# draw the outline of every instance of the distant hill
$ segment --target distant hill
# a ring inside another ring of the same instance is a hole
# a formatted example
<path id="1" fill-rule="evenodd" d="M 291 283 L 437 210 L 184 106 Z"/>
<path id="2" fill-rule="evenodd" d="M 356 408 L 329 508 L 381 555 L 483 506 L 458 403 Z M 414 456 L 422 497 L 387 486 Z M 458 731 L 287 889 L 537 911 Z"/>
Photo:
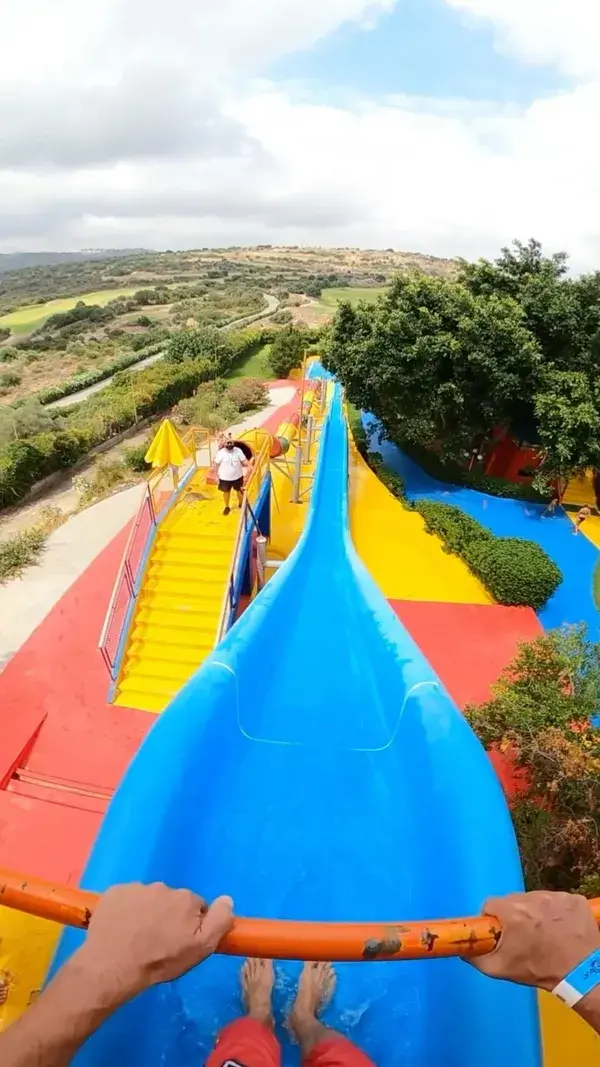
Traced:
<path id="1" fill-rule="evenodd" d="M 141 254 L 146 254 L 148 250 L 140 248 L 133 249 L 109 249 L 85 250 L 78 252 L 23 252 L 0 254 L 0 273 L 29 268 L 62 265 L 101 259 L 105 260 L 126 257 Z"/>

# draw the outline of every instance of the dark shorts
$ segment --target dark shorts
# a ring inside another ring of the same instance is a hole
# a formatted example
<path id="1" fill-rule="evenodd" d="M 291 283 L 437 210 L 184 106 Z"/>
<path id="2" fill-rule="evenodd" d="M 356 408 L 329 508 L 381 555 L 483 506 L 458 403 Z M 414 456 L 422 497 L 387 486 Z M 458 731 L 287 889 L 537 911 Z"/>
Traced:
<path id="1" fill-rule="evenodd" d="M 222 492 L 228 492 L 233 489 L 239 491 L 241 491 L 243 487 L 243 477 L 241 477 L 232 481 L 220 479 L 218 485 L 218 489 Z"/>
<path id="2" fill-rule="evenodd" d="M 222 1031 L 218 1038 L 214 1049 L 207 1060 L 206 1067 L 281 1067 L 282 1058 L 280 1045 L 272 1030 L 256 1020 L 246 1017 L 235 1021 Z M 303 1067 L 374 1067 L 373 1062 L 361 1051 L 348 1040 L 340 1035 L 335 1035 L 315 1045 L 303 1063 Z"/>

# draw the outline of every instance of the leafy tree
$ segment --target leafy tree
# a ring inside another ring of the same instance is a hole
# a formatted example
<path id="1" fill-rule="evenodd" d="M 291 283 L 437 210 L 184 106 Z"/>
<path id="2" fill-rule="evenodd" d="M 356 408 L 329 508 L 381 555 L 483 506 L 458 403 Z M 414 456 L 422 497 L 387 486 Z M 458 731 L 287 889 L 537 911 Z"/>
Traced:
<path id="1" fill-rule="evenodd" d="M 292 369 L 299 367 L 302 363 L 305 347 L 305 338 L 303 332 L 291 325 L 277 333 L 272 343 L 269 355 L 269 363 L 274 374 L 279 378 L 287 378 Z"/>
<path id="2" fill-rule="evenodd" d="M 541 443 L 548 453 L 537 481 L 556 477 L 565 481 L 575 472 L 591 467 L 600 469 L 600 386 L 595 375 L 592 379 L 582 371 L 553 371 L 545 374 L 543 382 L 535 397 L 535 416 Z"/>
<path id="3" fill-rule="evenodd" d="M 600 706 L 600 644 L 589 642 L 584 625 L 554 630 L 535 641 L 522 644 L 514 661 L 505 669 L 493 690 L 492 699 L 481 705 L 467 707 L 464 713 L 485 746 L 503 751 L 517 770 L 518 789 L 510 801 L 528 887 L 600 892 L 600 729 L 592 724 Z"/>
<path id="4" fill-rule="evenodd" d="M 214 361 L 215 365 L 226 364 L 233 358 L 233 347 L 226 334 L 216 329 L 210 328 L 203 329 L 182 330 L 172 334 L 167 345 L 166 356 L 167 361 L 173 363 L 179 363 L 197 359 L 208 359 Z M 222 368 L 219 366 L 219 374 Z"/>
<path id="5" fill-rule="evenodd" d="M 326 365 L 339 376 L 352 403 L 379 416 L 389 436 L 440 449 L 446 457 L 460 456 L 476 435 L 486 435 L 495 423 L 509 422 L 516 417 L 531 396 L 540 361 L 539 347 L 523 323 L 523 311 L 509 295 L 476 296 L 464 285 L 423 276 L 399 277 L 386 295 L 374 304 L 341 305 L 331 331 L 325 357 Z"/>

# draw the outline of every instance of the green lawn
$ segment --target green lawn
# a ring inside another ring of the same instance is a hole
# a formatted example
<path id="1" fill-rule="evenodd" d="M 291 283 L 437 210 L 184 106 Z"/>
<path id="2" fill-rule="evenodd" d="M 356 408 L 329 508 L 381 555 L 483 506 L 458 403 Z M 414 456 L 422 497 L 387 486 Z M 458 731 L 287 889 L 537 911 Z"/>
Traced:
<path id="1" fill-rule="evenodd" d="M 119 297 L 133 295 L 140 286 L 135 288 L 110 289 L 76 295 L 72 297 L 53 300 L 46 303 L 24 306 L 0 317 L 0 327 L 9 327 L 14 335 L 28 333 L 40 327 L 45 320 L 53 314 L 70 310 L 80 301 L 86 304 L 104 306 L 110 301 Z M 137 314 L 142 314 L 145 309 L 141 309 Z"/>
<path id="2" fill-rule="evenodd" d="M 234 368 L 227 376 L 228 379 L 235 379 L 247 377 L 263 380 L 274 380 L 275 376 L 271 370 L 268 361 L 268 357 L 270 349 L 270 344 L 265 344 L 252 354 L 248 356 Z"/>
<path id="3" fill-rule="evenodd" d="M 334 288 L 323 290 L 320 300 L 321 304 L 327 307 L 334 307 L 343 301 L 347 301 L 354 305 L 363 300 L 371 303 L 381 296 L 388 292 L 388 288 L 360 288 L 347 287 L 343 288 Z"/>

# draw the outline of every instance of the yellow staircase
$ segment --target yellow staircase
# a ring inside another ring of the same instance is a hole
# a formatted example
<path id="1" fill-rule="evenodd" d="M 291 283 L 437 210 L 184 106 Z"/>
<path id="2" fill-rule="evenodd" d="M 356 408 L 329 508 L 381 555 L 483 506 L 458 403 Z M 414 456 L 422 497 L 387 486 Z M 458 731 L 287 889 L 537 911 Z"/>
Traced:
<path id="1" fill-rule="evenodd" d="M 158 528 L 144 576 L 129 634 L 113 703 L 159 714 L 194 673 L 214 647 L 241 514 L 236 507 L 228 516 L 223 516 L 223 498 L 215 487 L 206 485 L 205 471 L 199 470 L 182 496 Z"/>

